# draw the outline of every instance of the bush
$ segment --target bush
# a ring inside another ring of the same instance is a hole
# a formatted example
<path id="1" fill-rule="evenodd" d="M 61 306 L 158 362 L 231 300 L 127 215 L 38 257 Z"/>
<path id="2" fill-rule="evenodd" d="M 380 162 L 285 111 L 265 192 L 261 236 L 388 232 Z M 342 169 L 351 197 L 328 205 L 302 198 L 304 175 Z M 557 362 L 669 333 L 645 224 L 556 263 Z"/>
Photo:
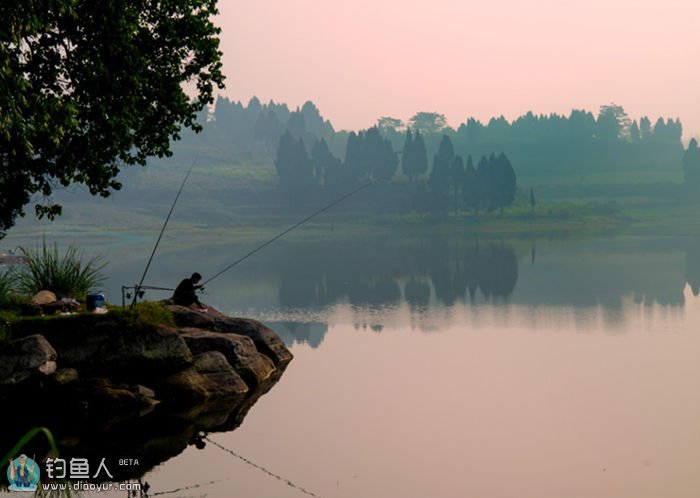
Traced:
<path id="1" fill-rule="evenodd" d="M 59 297 L 72 297 L 77 298 L 94 289 L 106 279 L 102 271 L 106 265 L 98 256 L 83 262 L 83 256 L 73 244 L 67 248 L 64 254 L 60 255 L 57 243 L 52 248 L 48 248 L 44 239 L 40 248 L 30 249 L 32 248 L 18 247 L 27 262 L 18 271 L 17 281 L 19 290 L 30 295 L 34 294 L 41 290 L 49 290 L 53 292 Z"/>

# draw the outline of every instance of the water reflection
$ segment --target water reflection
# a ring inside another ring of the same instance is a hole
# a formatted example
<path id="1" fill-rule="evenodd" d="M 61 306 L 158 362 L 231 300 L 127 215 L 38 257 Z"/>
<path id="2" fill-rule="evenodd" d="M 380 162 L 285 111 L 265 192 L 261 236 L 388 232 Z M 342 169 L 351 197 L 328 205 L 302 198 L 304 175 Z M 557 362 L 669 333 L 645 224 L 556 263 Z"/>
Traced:
<path id="1" fill-rule="evenodd" d="M 306 344 L 314 348 L 323 342 L 329 323 L 348 323 L 357 329 L 379 330 L 401 324 L 427 331 L 445 329 L 465 314 L 477 316 L 483 307 L 494 307 L 504 316 L 511 310 L 543 310 L 544 314 L 571 317 L 582 330 L 590 326 L 590 316 L 595 315 L 612 330 L 625 330 L 621 326 L 628 316 L 624 309 L 641 305 L 640 311 L 655 305 L 682 310 L 689 296 L 697 296 L 700 289 L 700 239 L 632 237 L 614 237 L 605 239 L 584 239 L 552 241 L 512 241 L 468 239 L 413 239 L 402 242 L 363 240 L 363 252 L 354 244 L 334 248 L 343 264 L 328 255 L 334 252 L 329 244 L 287 246 L 283 252 L 294 264 L 283 264 L 278 254 L 271 254 L 265 265 L 256 266 L 257 271 L 268 272 L 273 292 L 277 291 L 269 301 L 256 304 L 254 313 L 281 330 L 288 344 Z M 683 293 L 687 284 L 691 292 Z"/>
<path id="2" fill-rule="evenodd" d="M 103 458 L 112 478 L 104 473 L 92 481 L 108 480 L 118 482 L 141 479 L 147 472 L 178 455 L 192 445 L 198 445 L 201 434 L 229 432 L 239 427 L 254 404 L 278 382 L 282 372 L 257 390 L 243 397 L 225 398 L 201 403 L 191 406 L 175 406 L 165 403 L 146 413 L 135 413 L 127 406 L 113 406 L 109 413 L 98 413 L 83 408 L 88 405 L 79 399 L 47 399 L 29 395 L 22 399 L 15 399 L 11 406 L 3 406 L 3 418 L 6 422 L 0 432 L 0 448 L 10 448 L 28 431 L 34 427 L 46 427 L 50 429 L 60 449 L 60 456 L 68 462 L 73 458 L 87 458 L 92 468 L 96 468 Z M 21 449 L 40 463 L 51 456 L 49 445 L 44 437 L 36 437 Z M 139 463 L 126 465 L 119 462 L 125 459 L 133 460 Z"/>
<path id="3" fill-rule="evenodd" d="M 700 293 L 700 239 L 696 239 L 689 241 L 686 250 L 685 267 L 685 280 L 692 290 L 693 295 L 697 297 Z"/>
<path id="4" fill-rule="evenodd" d="M 275 330 L 285 343 L 290 346 L 296 343 L 303 344 L 307 344 L 313 348 L 317 348 L 322 342 L 324 337 L 328 331 L 328 324 L 315 322 L 289 321 L 267 321 L 266 323 L 271 329 Z"/>
<path id="5" fill-rule="evenodd" d="M 428 250 L 423 246 L 405 248 L 393 258 L 391 254 L 376 253 L 367 255 L 368 261 L 356 264 L 340 263 L 327 257 L 318 259 L 312 264 L 296 263 L 278 267 L 279 277 L 278 299 L 280 306 L 291 309 L 321 307 L 343 302 L 362 308 L 390 307 L 406 301 L 414 308 L 425 308 L 433 302 L 448 306 L 467 297 L 473 302 L 479 293 L 486 302 L 501 298 L 506 299 L 512 294 L 518 279 L 518 261 L 514 248 L 504 243 L 481 243 L 477 240 L 463 244 L 454 244 L 447 240 L 432 241 Z M 402 257 L 409 257 L 409 267 L 397 259 Z"/>

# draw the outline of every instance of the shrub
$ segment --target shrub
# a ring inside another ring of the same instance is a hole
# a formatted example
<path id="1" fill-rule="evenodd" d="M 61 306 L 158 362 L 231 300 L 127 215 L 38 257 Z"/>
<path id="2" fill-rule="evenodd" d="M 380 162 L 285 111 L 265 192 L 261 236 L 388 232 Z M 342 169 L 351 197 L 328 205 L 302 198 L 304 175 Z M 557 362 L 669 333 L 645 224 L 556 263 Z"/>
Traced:
<path id="1" fill-rule="evenodd" d="M 52 291 L 59 297 L 80 297 L 96 287 L 106 279 L 102 271 L 106 265 L 97 257 L 84 261 L 83 256 L 74 245 L 69 246 L 61 256 L 58 247 L 55 243 L 52 248 L 47 247 L 46 241 L 42 240 L 42 247 L 34 248 L 18 247 L 27 262 L 18 271 L 17 279 L 19 290 L 30 295 L 44 289 Z"/>

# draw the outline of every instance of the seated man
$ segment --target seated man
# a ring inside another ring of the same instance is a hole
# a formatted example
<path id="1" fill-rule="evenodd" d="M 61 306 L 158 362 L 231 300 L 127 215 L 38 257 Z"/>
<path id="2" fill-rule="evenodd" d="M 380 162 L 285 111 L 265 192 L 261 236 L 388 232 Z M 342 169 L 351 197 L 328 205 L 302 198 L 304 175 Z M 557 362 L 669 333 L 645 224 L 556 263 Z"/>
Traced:
<path id="1" fill-rule="evenodd" d="M 196 285 L 201 281 L 202 277 L 199 273 L 195 272 L 188 278 L 181 281 L 175 290 L 172 299 L 175 304 L 188 307 L 193 304 L 195 304 L 201 309 L 205 308 L 203 304 L 198 299 L 195 293 L 195 290 L 204 288 L 200 285 Z"/>

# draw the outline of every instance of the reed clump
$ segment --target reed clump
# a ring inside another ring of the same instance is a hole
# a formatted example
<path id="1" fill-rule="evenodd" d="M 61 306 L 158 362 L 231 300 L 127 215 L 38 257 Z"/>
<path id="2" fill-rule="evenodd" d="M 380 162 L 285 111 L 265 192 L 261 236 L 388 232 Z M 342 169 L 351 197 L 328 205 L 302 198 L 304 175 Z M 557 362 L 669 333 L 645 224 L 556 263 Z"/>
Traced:
<path id="1" fill-rule="evenodd" d="M 96 289 L 105 279 L 103 272 L 106 265 L 98 256 L 86 260 L 84 256 L 75 246 L 71 245 L 64 251 L 60 251 L 56 243 L 49 247 L 44 239 L 40 247 L 30 248 L 21 246 L 18 248 L 26 262 L 16 272 L 16 287 L 19 292 L 26 295 L 32 295 L 42 290 L 49 290 L 53 292 L 59 297 L 76 297 L 83 296 L 91 290 Z"/>

